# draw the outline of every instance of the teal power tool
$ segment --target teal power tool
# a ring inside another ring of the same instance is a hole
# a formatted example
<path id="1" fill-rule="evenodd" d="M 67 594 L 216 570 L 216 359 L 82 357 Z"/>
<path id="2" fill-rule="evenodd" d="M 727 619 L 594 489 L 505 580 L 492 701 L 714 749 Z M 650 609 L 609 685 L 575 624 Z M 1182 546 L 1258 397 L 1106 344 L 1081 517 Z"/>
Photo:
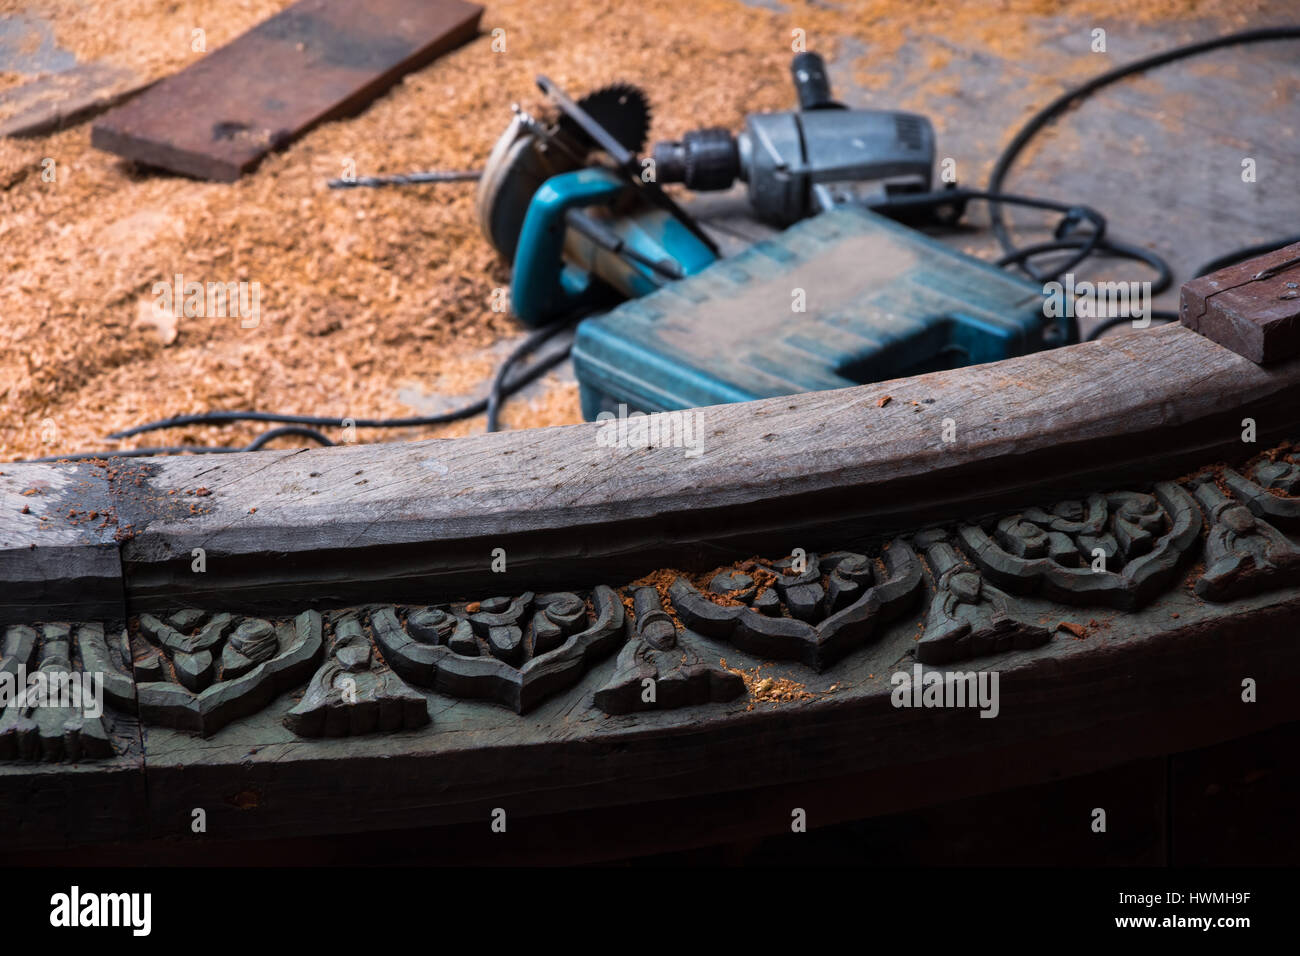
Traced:
<path id="1" fill-rule="evenodd" d="M 520 109 L 488 159 L 480 180 L 477 201 L 480 223 L 487 238 L 512 265 L 511 305 L 524 324 L 539 327 L 563 316 L 606 309 L 702 271 L 719 257 L 714 241 L 661 189 L 662 182 L 680 182 L 694 190 L 726 189 L 738 178 L 747 181 L 749 200 L 759 217 L 783 226 L 842 204 L 885 205 L 900 196 L 928 193 L 934 159 L 934 133 L 926 117 L 904 112 L 848 109 L 832 99 L 823 60 L 813 52 L 796 55 L 791 69 L 800 109 L 751 115 L 739 136 L 717 127 L 693 131 L 679 141 L 656 144 L 652 158 L 639 158 L 649 127 L 650 110 L 645 96 L 635 87 L 619 84 L 574 101 L 544 76 L 537 81 L 560 115 L 558 121 L 545 125 Z M 897 218 L 957 219 L 964 205 L 956 198 L 898 208 Z"/>
<path id="2" fill-rule="evenodd" d="M 574 103 L 543 77 L 538 83 L 559 109 L 560 121 L 546 128 L 520 112 L 490 157 L 480 184 L 478 209 L 484 232 L 513 264 L 512 307 L 525 323 L 536 327 L 578 312 L 606 312 L 579 324 L 572 351 L 586 419 L 622 406 L 641 411 L 669 410 L 856 384 L 994 360 L 1074 341 L 1073 323 L 1046 319 L 1040 288 L 930 240 L 900 222 L 953 222 L 963 214 L 966 192 L 930 190 L 935 148 L 930 121 L 912 113 L 848 109 L 833 99 L 821 57 L 805 52 L 791 63 L 799 110 L 751 115 L 739 135 L 710 127 L 655 146 L 651 161 L 638 159 L 650 116 L 643 96 L 632 87 L 611 88 Z M 659 182 L 680 182 L 695 190 L 725 190 L 742 179 L 755 214 L 787 230 L 723 261 L 706 234 L 661 191 Z"/>
<path id="3" fill-rule="evenodd" d="M 1041 287 L 931 240 L 918 231 L 859 207 L 845 206 L 812 217 L 700 272 L 579 324 L 572 350 L 585 419 L 627 410 L 656 412 L 850 386 L 1001 359 L 1063 344 L 1076 336 L 1071 319 L 1045 320 Z"/>
<path id="4" fill-rule="evenodd" d="M 573 314 L 607 309 L 622 301 L 646 295 L 669 283 L 701 271 L 717 259 L 718 250 L 709 236 L 666 195 L 652 178 L 645 177 L 637 153 L 644 145 L 649 125 L 649 106 L 639 89 L 623 85 L 606 88 L 574 102 L 543 76 L 538 83 L 559 108 L 559 121 L 545 125 L 520 109 L 490 155 L 480 180 L 476 205 L 483 232 L 502 255 L 512 262 L 511 306 L 523 323 L 535 328 Z"/>
<path id="5" fill-rule="evenodd" d="M 511 307 L 520 320 L 545 335 L 560 321 L 587 315 L 576 331 L 572 352 L 586 418 L 623 405 L 642 411 L 659 411 L 865 383 L 931 370 L 978 363 L 1070 343 L 1078 337 L 1072 321 L 1047 319 L 1040 288 L 928 239 L 907 225 L 957 222 L 968 198 L 993 198 L 953 187 L 931 191 L 936 141 L 930 121 L 915 113 L 847 108 L 833 99 L 824 64 L 816 54 L 802 52 L 791 63 L 798 109 L 749 115 L 740 134 L 709 127 L 654 146 L 652 157 L 641 158 L 650 125 L 649 103 L 637 88 L 621 84 L 573 100 L 544 76 L 537 83 L 554 107 L 555 118 L 542 122 L 518 107 L 478 178 L 476 213 L 485 236 L 512 266 Z M 753 213 L 785 231 L 725 261 L 710 236 L 660 186 L 667 181 L 699 191 L 727 189 L 743 180 Z M 1072 224 L 1086 211 L 1028 199 L 1029 204 L 1064 210 Z M 456 181 L 469 173 L 418 174 Z M 376 185 L 412 181 L 395 176 Z"/>

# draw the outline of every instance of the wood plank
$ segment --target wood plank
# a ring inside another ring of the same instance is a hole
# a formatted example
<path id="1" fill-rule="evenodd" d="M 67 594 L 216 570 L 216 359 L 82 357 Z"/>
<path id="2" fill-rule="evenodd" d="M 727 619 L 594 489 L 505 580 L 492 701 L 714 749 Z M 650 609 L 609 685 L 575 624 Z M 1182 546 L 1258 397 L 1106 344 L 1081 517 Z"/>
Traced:
<path id="1" fill-rule="evenodd" d="M 204 179 L 232 182 L 257 164 L 270 150 L 279 149 L 318 123 L 354 112 L 369 103 L 400 77 L 474 37 L 483 7 L 460 0 L 380 0 L 362 5 L 341 0 L 301 0 L 127 104 L 102 117 L 93 127 L 92 145 L 135 161 Z"/>
<path id="2" fill-rule="evenodd" d="M 46 620 L 91 619 L 122 616 L 125 599 L 116 521 L 107 469 L 100 465 L 72 465 L 56 468 L 41 464 L 11 463 L 0 471 L 0 625 Z"/>
<path id="3" fill-rule="evenodd" d="M 156 499 L 203 485 L 212 491 L 195 508 L 140 518 L 122 551 L 132 604 L 144 610 L 184 597 L 199 606 L 274 608 L 290 593 L 329 603 L 458 595 L 481 580 L 495 547 L 506 550 L 511 581 L 539 589 L 634 577 L 663 566 L 712 566 L 761 551 L 869 540 L 924 521 L 982 512 L 1040 497 L 1045 486 L 1058 496 L 1129 476 L 1253 454 L 1260 446 L 1241 443 L 1243 417 L 1256 419 L 1260 442 L 1284 436 L 1300 415 L 1300 360 L 1263 368 L 1179 326 L 1119 334 L 1106 340 L 985 365 L 855 388 L 702 409 L 697 413 L 703 453 L 689 458 L 682 448 L 611 448 L 598 445 L 599 423 L 428 442 L 168 459 L 153 463 L 141 493 Z M 204 548 L 211 559 L 205 575 L 190 572 L 192 549 Z"/>
<path id="4" fill-rule="evenodd" d="M 1074 619 L 1097 622 L 1087 638 L 1059 629 L 1049 646 L 998 655 L 968 665 L 1000 675 L 999 713 L 993 721 L 961 708 L 898 708 L 892 700 L 893 674 L 913 668 L 914 621 L 902 620 L 841 666 L 819 675 L 798 664 L 767 671 L 805 684 L 810 699 L 776 704 L 747 700 L 608 718 L 590 709 L 591 690 L 610 675 L 612 660 L 594 667 L 581 686 L 554 698 L 524 720 L 497 706 L 426 692 L 433 721 L 427 728 L 355 737 L 301 739 L 280 719 L 295 703 L 291 693 L 205 740 L 166 727 L 150 726 L 145 739 L 149 805 L 134 815 L 148 820 L 150 838 L 207 842 L 189 829 L 195 807 L 206 810 L 209 834 L 230 840 L 475 824 L 489 841 L 491 812 L 504 808 L 514 840 L 546 826 L 549 815 L 625 807 L 628 832 L 620 843 L 572 847 L 570 857 L 587 860 L 646 849 L 639 807 L 718 793 L 756 792 L 767 809 L 803 807 L 816 825 L 932 805 L 1013 786 L 1039 783 L 1231 739 L 1300 718 L 1300 701 L 1284 691 L 1300 676 L 1300 654 L 1291 623 L 1300 607 L 1300 591 L 1290 588 L 1217 607 L 1198 601 L 1188 585 L 1200 572 L 1192 567 L 1188 577 L 1148 607 L 1134 613 L 1075 609 Z M 93 828 L 12 834 L 0 814 L 0 834 L 10 850 L 106 837 Z M 1048 601 L 1018 597 L 1014 613 L 1056 619 L 1068 612 Z M 43 789 L 57 793 L 77 787 L 71 767 L 48 767 Z M 745 669 L 761 662 L 736 648 L 701 638 L 712 652 Z M 1241 699 L 1240 675 L 1260 675 L 1259 703 L 1244 706 Z M 709 827 L 679 834 L 680 846 L 708 840 Z M 18 777 L 3 791 L 20 804 L 25 783 Z M 475 852 L 490 860 L 509 850 L 479 845 Z M 652 817 L 644 822 L 651 834 L 668 823 Z M 528 854 L 508 840 L 518 861 Z"/>
<path id="5" fill-rule="evenodd" d="M 1180 314 L 1183 325 L 1257 363 L 1274 363 L 1300 354 L 1300 242 L 1261 256 L 1256 257 L 1193 280 L 1183 285 Z"/>
<path id="6" fill-rule="evenodd" d="M 1160 865 L 1165 863 L 1165 758 L 1157 758 L 1066 779 L 1016 788 L 1009 779 L 994 793 L 863 819 L 865 809 L 879 802 L 882 782 L 878 772 L 777 787 L 768 786 L 699 797 L 575 811 L 516 820 L 505 834 L 492 832 L 481 823 L 368 832 L 362 840 L 351 834 L 235 841 L 209 835 L 204 841 L 161 839 L 60 851 L 52 849 L 0 856 L 9 865 L 196 866 L 326 865 L 346 859 L 350 865 L 568 865 L 649 857 L 670 865 L 733 863 L 738 846 L 748 863 L 799 863 L 893 865 Z M 1078 823 L 1080 806 L 1104 806 L 1124 823 L 1115 840 L 1103 840 Z M 948 781 L 927 768 L 911 772 L 923 777 L 931 795 L 950 793 Z M 808 810 L 809 831 L 791 833 L 791 807 Z M 1013 757 L 989 753 L 985 762 L 1015 766 Z M 946 763 L 951 779 L 962 780 L 962 768 Z"/>
<path id="7" fill-rule="evenodd" d="M 503 802 L 510 816 L 526 819 L 572 810 L 784 784 L 796 799 L 810 781 L 856 772 L 874 778 L 877 790 L 849 812 L 824 795 L 827 818 L 852 819 L 992 791 L 1014 783 L 1033 783 L 1221 740 L 1300 717 L 1296 702 L 1274 702 L 1257 710 L 1242 707 L 1238 693 L 1222 693 L 1224 678 L 1244 667 L 1269 669 L 1269 685 L 1279 690 L 1298 673 L 1295 653 L 1274 657 L 1296 603 L 1259 617 L 1245 612 L 1216 631 L 1201 616 L 1163 637 L 1125 630 L 1144 625 L 1126 617 L 1098 647 L 1062 635 L 1048 651 L 998 660 L 1003 710 L 996 720 L 982 720 L 969 711 L 896 709 L 891 705 L 889 680 L 913 636 L 904 624 L 847 669 L 815 680 L 801 668 L 790 671 L 821 699 L 746 710 L 749 701 L 601 720 L 578 694 L 521 722 L 499 717 L 479 730 L 452 722 L 464 703 L 435 716 L 431 732 L 419 741 L 404 735 L 312 743 L 276 738 L 265 722 L 251 721 L 221 740 L 200 744 L 164 730 L 150 732 L 149 775 L 157 787 L 150 814 L 161 834 L 178 833 L 193 806 L 212 806 L 222 832 L 250 837 L 326 831 L 339 824 L 331 815 L 340 800 L 356 809 L 346 825 L 355 830 L 486 821 Z M 321 774 L 341 760 L 353 768 L 328 795 L 318 792 Z M 232 798 L 245 789 L 258 792 L 258 808 L 240 813 Z M 731 662 L 749 662 L 732 648 L 717 648 Z M 1146 620 L 1169 619 L 1170 607 L 1163 605 Z M 435 792 L 416 781 L 439 779 Z M 594 672 L 588 686 L 600 683 L 604 668 Z M 557 765 L 565 768 L 563 784 L 554 777 Z M 246 757 L 237 777 L 230 770 Z"/>

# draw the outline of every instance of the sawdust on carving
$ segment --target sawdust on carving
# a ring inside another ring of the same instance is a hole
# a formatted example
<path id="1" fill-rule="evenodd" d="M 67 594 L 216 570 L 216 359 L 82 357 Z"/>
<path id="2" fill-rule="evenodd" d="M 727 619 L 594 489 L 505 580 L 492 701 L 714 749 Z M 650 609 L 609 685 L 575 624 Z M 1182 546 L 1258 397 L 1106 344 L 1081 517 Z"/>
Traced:
<path id="1" fill-rule="evenodd" d="M 726 659 L 722 658 L 719 662 L 722 668 L 741 677 L 745 685 L 749 700 L 746 710 L 752 710 L 757 703 L 779 704 L 816 699 L 819 695 L 809 692 L 804 684 L 782 677 L 777 677 L 762 674 L 763 670 L 775 666 L 770 663 L 761 664 L 749 670 L 728 666 Z"/>
<path id="2" fill-rule="evenodd" d="M 688 580 L 702 596 L 722 606 L 747 606 L 741 601 L 728 595 L 715 594 L 707 590 L 708 582 L 718 574 L 742 570 L 758 580 L 757 575 L 766 574 L 770 579 L 765 586 L 769 586 L 778 576 L 754 557 L 731 565 L 718 567 L 706 572 L 689 572 L 676 569 L 658 569 L 626 585 L 622 591 L 622 600 L 629 613 L 633 613 L 633 592 L 640 587 L 654 587 L 659 594 L 663 608 L 679 631 L 685 629 L 669 596 L 671 586 L 679 577 Z M 748 696 L 747 710 L 752 710 L 757 703 L 779 704 L 816 699 L 819 695 L 809 692 L 804 684 L 787 678 L 763 674 L 764 669 L 771 668 L 773 663 L 765 663 L 748 670 L 728 666 L 726 659 L 722 658 L 719 663 L 722 668 L 740 676 L 744 682 Z M 835 684 L 828 693 L 837 689 Z"/>
<path id="3" fill-rule="evenodd" d="M 687 571 L 675 568 L 658 569 L 628 584 L 625 589 L 624 602 L 631 609 L 631 591 L 638 587 L 648 586 L 655 587 L 667 611 L 676 619 L 675 612 L 672 608 L 669 590 L 674 581 L 681 578 L 689 582 L 704 599 L 723 607 L 750 607 L 749 603 L 735 596 L 755 587 L 755 600 L 773 586 L 780 575 L 770 567 L 770 562 L 755 556 L 731 564 L 718 566 L 706 571 Z M 718 593 L 710 590 L 710 582 L 720 574 L 744 573 L 755 582 L 751 586 L 733 589 L 724 593 Z"/>

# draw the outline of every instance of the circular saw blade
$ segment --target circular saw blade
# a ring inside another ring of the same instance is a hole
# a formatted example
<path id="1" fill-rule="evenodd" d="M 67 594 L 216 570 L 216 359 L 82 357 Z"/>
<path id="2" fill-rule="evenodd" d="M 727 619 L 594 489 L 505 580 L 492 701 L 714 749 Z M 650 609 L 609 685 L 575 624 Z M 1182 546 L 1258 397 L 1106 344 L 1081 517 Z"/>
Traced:
<path id="1" fill-rule="evenodd" d="M 639 154 L 645 146 L 651 124 L 651 107 L 645 93 L 633 85 L 620 83 L 596 90 L 578 100 L 577 104 L 629 151 Z M 588 135 L 569 117 L 561 116 L 558 124 L 563 133 L 582 143 L 589 149 L 598 148 Z"/>

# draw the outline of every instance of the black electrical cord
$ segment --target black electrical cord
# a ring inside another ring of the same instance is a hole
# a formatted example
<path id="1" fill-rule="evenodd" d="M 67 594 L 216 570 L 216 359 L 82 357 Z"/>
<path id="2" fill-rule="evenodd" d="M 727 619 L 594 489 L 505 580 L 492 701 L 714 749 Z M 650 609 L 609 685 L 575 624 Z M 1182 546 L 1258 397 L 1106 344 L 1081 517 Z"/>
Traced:
<path id="1" fill-rule="evenodd" d="M 1195 273 L 1195 277 L 1206 275 L 1251 257 L 1267 254 L 1288 245 L 1300 242 L 1300 235 L 1293 235 L 1240 249 L 1205 263 Z"/>
<path id="2" fill-rule="evenodd" d="M 987 189 L 991 193 L 999 192 L 1012 165 L 1034 136 L 1074 104 L 1086 98 L 1095 92 L 1120 80 L 1165 64 L 1221 48 L 1250 43 L 1300 38 L 1300 26 L 1279 26 L 1238 32 L 1178 47 L 1119 66 L 1063 93 L 1034 115 L 1017 133 L 999 157 L 990 176 Z M 999 204 L 995 202 L 990 207 L 991 226 L 1008 259 L 1021 267 L 1032 277 L 1041 281 L 1045 278 L 1030 266 L 1025 255 L 1012 242 Z M 1125 258 L 1134 258 L 1134 246 L 1103 239 L 1097 245 L 1097 251 Z M 1222 259 L 1245 258 L 1250 254 L 1239 251 Z M 1156 254 L 1144 251 L 1141 260 L 1151 263 Z M 1157 271 L 1168 273 L 1168 265 Z"/>
<path id="3" fill-rule="evenodd" d="M 337 444 L 320 432 L 306 426 L 339 427 L 342 423 L 339 419 L 252 411 L 213 411 L 194 415 L 182 415 L 146 423 L 110 434 L 109 439 L 123 439 L 147 432 L 188 425 L 223 424 L 240 421 L 257 421 L 287 423 L 286 427 L 273 428 L 257 436 L 250 444 L 241 447 L 184 445 L 162 446 L 116 451 L 103 451 L 50 456 L 27 460 L 36 462 L 89 460 L 116 457 L 136 457 L 173 454 L 214 454 L 260 450 L 273 439 L 289 435 L 307 437 L 324 446 Z M 515 364 L 536 346 L 572 323 L 571 318 L 536 330 L 499 367 L 488 396 L 458 409 L 432 416 L 384 419 L 359 419 L 352 422 L 355 427 L 380 428 L 446 424 L 489 411 L 489 431 L 497 430 L 497 417 L 503 401 L 562 362 L 570 354 L 567 347 L 533 364 L 518 374 L 509 375 Z"/>
<path id="4" fill-rule="evenodd" d="M 337 444 L 320 432 L 306 427 L 293 425 L 270 429 L 256 437 L 250 444 L 244 447 L 242 451 L 254 451 L 259 450 L 275 438 L 292 435 L 310 438 L 323 446 L 332 446 Z"/>
<path id="5" fill-rule="evenodd" d="M 138 457 L 171 454 L 210 454 L 257 451 L 275 438 L 292 435 L 310 438 L 323 446 L 332 446 L 337 444 L 316 430 L 300 426 L 286 426 L 265 431 L 247 445 L 242 447 L 181 445 L 175 446 L 162 446 L 116 451 L 106 451 L 47 456 L 34 459 L 23 459 L 30 462 L 48 462 L 105 459 L 115 457 Z"/>
<path id="6" fill-rule="evenodd" d="M 486 432 L 491 433 L 499 430 L 499 414 L 504 395 L 504 381 L 517 361 L 530 354 L 539 346 L 570 326 L 578 317 L 574 316 L 547 325 L 533 331 L 521 342 L 499 366 L 492 382 L 487 402 L 486 411 L 487 415 Z M 570 347 L 565 348 L 543 360 L 550 363 L 549 367 L 562 361 L 569 355 Z"/>
<path id="7" fill-rule="evenodd" d="M 971 199 L 1061 212 L 1063 216 L 1055 231 L 1056 241 L 1014 250 L 995 263 L 998 267 L 1014 264 L 1023 266 L 1025 259 L 1046 252 L 1078 249 L 1071 258 L 1052 272 L 1041 276 L 1042 281 L 1058 277 L 1072 269 L 1099 249 L 1105 241 L 1107 222 L 1103 214 L 1088 206 L 1010 193 L 980 190 L 958 187 L 925 193 L 898 193 L 879 203 L 874 204 L 869 208 L 884 213 L 898 212 L 913 208 L 929 208 L 959 204 L 963 206 Z M 1079 226 L 1086 220 L 1093 225 L 1090 231 L 1079 231 Z M 1162 261 L 1157 265 L 1168 275 L 1168 268 Z"/>
<path id="8" fill-rule="evenodd" d="M 1155 295 L 1167 290 L 1173 281 L 1173 273 L 1167 262 L 1156 253 L 1128 243 L 1108 239 L 1095 245 L 1094 249 L 1105 247 L 1103 251 L 1111 250 L 1122 257 L 1144 262 L 1156 272 L 1156 278 L 1152 283 L 1151 294 Z M 1075 248 L 1084 244 L 1086 238 L 1076 237 L 1065 238 L 1018 248 L 997 260 L 995 264 L 1003 267 L 1010 264 L 1021 264 L 1023 260 L 1045 253 Z M 1058 278 L 1076 264 L 1072 262 L 1044 276 L 1048 280 Z"/>
<path id="9" fill-rule="evenodd" d="M 254 411 L 212 411 L 190 415 L 182 415 L 150 422 L 109 434 L 109 439 L 121 439 L 156 430 L 193 424 L 221 424 L 239 421 L 259 421 L 323 427 L 341 427 L 341 419 L 317 416 L 295 415 Z M 474 416 L 486 411 L 490 396 L 457 409 L 437 415 L 382 419 L 356 419 L 350 423 L 359 428 L 417 427 L 446 424 Z M 503 397 L 508 397 L 538 378 L 565 358 L 561 355 L 550 357 L 531 366 L 502 385 L 500 390 Z"/>

